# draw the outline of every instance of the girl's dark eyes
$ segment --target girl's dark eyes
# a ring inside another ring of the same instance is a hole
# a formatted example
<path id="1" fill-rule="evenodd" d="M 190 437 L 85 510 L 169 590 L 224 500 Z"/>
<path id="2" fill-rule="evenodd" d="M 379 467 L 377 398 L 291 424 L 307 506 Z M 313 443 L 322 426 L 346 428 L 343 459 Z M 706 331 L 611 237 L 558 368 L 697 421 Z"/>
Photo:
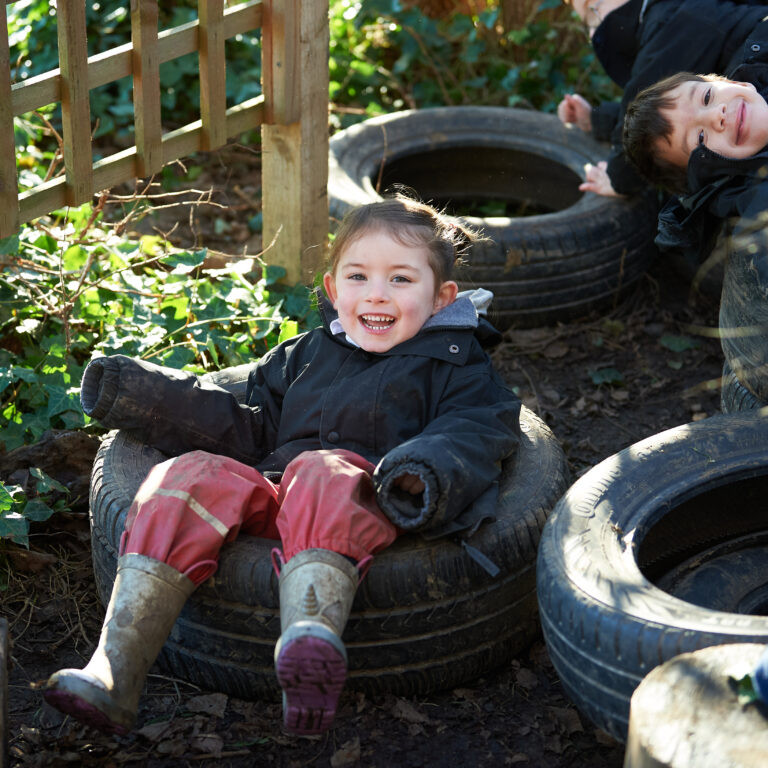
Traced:
<path id="1" fill-rule="evenodd" d="M 395 276 L 393 279 L 394 282 L 410 282 L 410 279 L 404 276 Z"/>
<path id="2" fill-rule="evenodd" d="M 711 100 L 711 88 L 708 88 L 705 92 L 703 99 L 704 105 L 708 106 Z"/>

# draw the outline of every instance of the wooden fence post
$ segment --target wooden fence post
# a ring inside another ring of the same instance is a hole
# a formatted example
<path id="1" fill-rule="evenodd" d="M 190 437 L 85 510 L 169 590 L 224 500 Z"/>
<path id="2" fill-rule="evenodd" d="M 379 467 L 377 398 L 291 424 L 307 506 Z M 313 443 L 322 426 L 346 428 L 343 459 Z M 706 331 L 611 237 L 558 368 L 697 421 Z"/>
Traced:
<path id="1" fill-rule="evenodd" d="M 137 154 L 136 171 L 138 177 L 143 178 L 159 172 L 163 164 L 160 81 L 159 76 L 158 32 L 158 0 L 131 0 L 133 92 Z"/>
<path id="2" fill-rule="evenodd" d="M 202 0 L 199 4 L 200 35 L 199 42 L 200 104 L 203 134 L 202 150 L 212 150 L 226 143 L 226 88 L 225 65 L 225 40 L 223 26 L 223 0 Z"/>
<path id="3" fill-rule="evenodd" d="M 67 185 L 65 198 L 67 205 L 76 206 L 91 200 L 93 196 L 91 136 L 87 45 L 85 5 L 81 0 L 59 0 L 57 18 L 60 67 L 61 73 L 61 93 L 63 136 L 63 151 Z"/>
<path id="4" fill-rule="evenodd" d="M 0 137 L 6 137 L 0 143 L 0 232 L 9 235 L 16 232 L 19 227 L 18 183 L 17 178 L 15 151 L 9 43 L 7 34 L 0 33 Z M 7 18 L 6 3 L 1 3 L 0 8 L 0 25 L 7 30 Z"/>
<path id="5" fill-rule="evenodd" d="M 268 263 L 282 266 L 287 270 L 286 281 L 310 283 L 322 263 L 328 228 L 328 65 L 329 39 L 328 0 L 264 0 L 262 74 L 266 110 L 265 123 L 262 127 L 262 176 L 263 242 L 265 248 L 274 243 L 264 256 Z"/>

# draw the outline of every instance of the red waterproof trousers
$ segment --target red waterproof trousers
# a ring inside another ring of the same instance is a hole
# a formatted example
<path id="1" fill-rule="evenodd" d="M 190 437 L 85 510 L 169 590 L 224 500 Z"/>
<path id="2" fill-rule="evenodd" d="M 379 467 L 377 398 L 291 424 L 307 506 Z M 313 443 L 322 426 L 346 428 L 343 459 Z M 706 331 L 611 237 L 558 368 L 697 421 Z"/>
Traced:
<path id="1" fill-rule="evenodd" d="M 371 477 L 374 466 L 362 457 L 347 450 L 319 450 L 302 453 L 288 465 L 278 486 L 254 469 L 233 459 L 200 451 L 190 452 L 156 465 L 143 482 L 129 511 L 120 554 L 137 553 L 165 562 L 199 585 L 216 571 L 221 545 L 236 538 L 239 532 L 270 539 L 281 539 L 285 561 L 298 552 L 310 548 L 328 549 L 359 561 L 390 545 L 399 533 L 378 507 Z"/>

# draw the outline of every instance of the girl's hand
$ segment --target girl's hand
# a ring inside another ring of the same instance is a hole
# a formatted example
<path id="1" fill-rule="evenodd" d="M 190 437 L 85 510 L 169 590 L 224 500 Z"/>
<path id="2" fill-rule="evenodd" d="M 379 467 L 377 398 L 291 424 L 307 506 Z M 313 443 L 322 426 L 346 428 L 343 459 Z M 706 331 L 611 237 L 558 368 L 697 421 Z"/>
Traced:
<path id="1" fill-rule="evenodd" d="M 585 165 L 586 179 L 579 187 L 579 191 L 589 191 L 602 196 L 609 196 L 620 197 L 622 196 L 613 189 L 610 179 L 607 173 L 607 161 L 601 161 L 596 165 L 589 164 Z"/>
<path id="2" fill-rule="evenodd" d="M 566 94 L 564 98 L 558 105 L 557 110 L 557 114 L 560 120 L 565 124 L 574 124 L 585 132 L 591 132 L 592 128 L 591 119 L 591 115 L 592 107 L 580 94 Z"/>
<path id="3" fill-rule="evenodd" d="M 411 474 L 403 474 L 395 480 L 394 484 L 401 489 L 413 495 L 417 495 L 421 493 L 425 490 L 425 485 L 419 476 Z"/>

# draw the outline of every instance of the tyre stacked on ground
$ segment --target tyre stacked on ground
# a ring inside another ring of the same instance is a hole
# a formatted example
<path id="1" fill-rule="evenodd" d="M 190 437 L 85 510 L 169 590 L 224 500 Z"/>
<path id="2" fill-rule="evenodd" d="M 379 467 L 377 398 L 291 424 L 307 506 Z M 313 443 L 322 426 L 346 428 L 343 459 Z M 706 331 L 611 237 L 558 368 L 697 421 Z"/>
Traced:
<path id="1" fill-rule="evenodd" d="M 725 268 L 720 307 L 720 325 L 721 342 L 725 358 L 721 396 L 721 405 L 724 412 L 751 410 L 768 405 L 768 270 L 765 264 L 768 257 L 760 248 L 731 252 Z"/>
<path id="2" fill-rule="evenodd" d="M 378 555 L 357 592 L 344 638 L 349 655 L 348 687 L 371 694 L 381 692 L 410 695 L 458 685 L 503 664 L 528 646 L 539 634 L 535 588 L 535 562 L 540 533 L 552 507 L 568 486 L 568 469 L 562 449 L 545 423 L 525 407 L 521 416 L 522 441 L 517 454 L 503 464 L 496 521 L 483 525 L 468 543 L 490 559 L 500 572 L 493 576 L 477 564 L 457 541 L 406 536 Z M 270 552 L 276 542 L 242 535 L 224 548 L 217 573 L 191 595 L 158 660 L 169 673 L 207 688 L 249 700 L 278 693 L 273 667 L 274 647 L 280 633 L 277 578 L 271 567 Z M 119 543 L 130 503 L 145 475 L 165 456 L 119 431 L 105 439 L 94 463 L 90 497 L 94 570 L 100 598 L 106 603 L 114 580 Z M 209 377 L 243 399 L 248 366 L 239 366 Z"/>
<path id="3" fill-rule="evenodd" d="M 592 310 L 613 306 L 647 269 L 655 255 L 656 203 L 650 196 L 628 200 L 581 193 L 577 188 L 584 178 L 584 165 L 604 159 L 605 149 L 580 130 L 563 126 L 556 116 L 528 110 L 494 107 L 446 107 L 400 112 L 369 119 L 333 135 L 330 141 L 328 193 L 332 218 L 340 219 L 351 207 L 381 199 L 381 194 L 401 184 L 483 230 L 489 240 L 474 247 L 468 263 L 460 272 L 461 287 L 485 287 L 495 294 L 490 319 L 498 328 L 543 326 L 584 316 Z"/>
<path id="4" fill-rule="evenodd" d="M 619 739 L 626 740 L 630 698 L 636 687 L 653 668 L 679 654 L 723 643 L 768 643 L 768 518 L 764 512 L 768 488 L 768 413 L 754 412 L 715 416 L 654 435 L 604 460 L 576 481 L 559 501 L 545 527 L 538 553 L 537 582 L 541 621 L 547 649 L 568 695 L 595 724 Z"/>

